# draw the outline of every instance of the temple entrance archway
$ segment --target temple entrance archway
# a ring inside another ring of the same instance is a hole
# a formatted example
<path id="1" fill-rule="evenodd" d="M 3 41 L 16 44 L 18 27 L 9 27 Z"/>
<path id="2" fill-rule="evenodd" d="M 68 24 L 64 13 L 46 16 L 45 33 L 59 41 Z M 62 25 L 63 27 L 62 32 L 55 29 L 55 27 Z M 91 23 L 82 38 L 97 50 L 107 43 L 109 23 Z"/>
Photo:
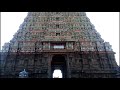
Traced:
<path id="1" fill-rule="evenodd" d="M 55 55 L 52 57 L 51 66 L 51 72 L 52 76 L 51 74 L 52 78 L 53 78 L 53 74 L 55 70 L 60 70 L 62 74 L 62 78 L 66 78 L 67 76 L 67 68 L 66 63 L 65 56 L 61 55 Z"/>

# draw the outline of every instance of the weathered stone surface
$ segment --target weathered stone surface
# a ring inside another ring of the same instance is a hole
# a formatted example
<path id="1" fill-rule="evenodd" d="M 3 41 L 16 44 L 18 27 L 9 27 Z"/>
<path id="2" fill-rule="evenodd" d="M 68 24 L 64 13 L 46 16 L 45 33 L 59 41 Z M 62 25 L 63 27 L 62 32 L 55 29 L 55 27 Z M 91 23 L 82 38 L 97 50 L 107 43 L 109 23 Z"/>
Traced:
<path id="1" fill-rule="evenodd" d="M 109 42 L 105 42 L 101 37 L 99 33 L 96 31 L 94 26 L 84 12 L 29 12 L 23 23 L 20 25 L 19 29 L 15 34 L 13 38 L 10 42 L 11 43 L 5 43 L 5 44 L 1 53 L 1 77 L 8 77 L 18 78 L 20 73 L 23 69 L 27 70 L 28 74 L 28 78 L 52 78 L 52 74 L 54 69 L 58 68 L 62 70 L 63 76 L 63 78 L 115 78 L 117 73 L 117 69 L 118 67 L 115 60 L 114 53 Z"/>

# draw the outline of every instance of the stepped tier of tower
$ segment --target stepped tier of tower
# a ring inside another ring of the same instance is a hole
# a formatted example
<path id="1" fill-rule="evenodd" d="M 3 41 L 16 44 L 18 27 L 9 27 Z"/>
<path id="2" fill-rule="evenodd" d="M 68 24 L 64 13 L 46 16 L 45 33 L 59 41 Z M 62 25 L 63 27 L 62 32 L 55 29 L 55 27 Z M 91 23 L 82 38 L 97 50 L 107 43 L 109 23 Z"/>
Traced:
<path id="1" fill-rule="evenodd" d="M 3 51 L 6 52 L 10 49 L 10 52 L 17 52 L 18 48 L 19 48 L 21 52 L 33 52 L 35 51 L 35 47 L 38 52 L 42 50 L 46 49 L 50 50 L 52 47 L 50 46 L 50 42 L 55 41 L 60 41 L 65 42 L 69 41 L 66 45 L 65 49 L 69 49 L 69 48 L 80 51 L 80 50 L 83 51 L 112 51 L 111 44 L 110 46 L 109 42 L 104 42 L 100 35 L 95 29 L 94 25 L 91 23 L 89 19 L 84 12 L 79 13 L 77 12 L 61 12 L 63 13 L 55 12 L 40 12 L 42 13 L 34 12 L 30 12 L 24 20 L 24 22 L 20 25 L 19 29 L 14 36 L 10 43 L 6 43 L 3 47 Z"/>

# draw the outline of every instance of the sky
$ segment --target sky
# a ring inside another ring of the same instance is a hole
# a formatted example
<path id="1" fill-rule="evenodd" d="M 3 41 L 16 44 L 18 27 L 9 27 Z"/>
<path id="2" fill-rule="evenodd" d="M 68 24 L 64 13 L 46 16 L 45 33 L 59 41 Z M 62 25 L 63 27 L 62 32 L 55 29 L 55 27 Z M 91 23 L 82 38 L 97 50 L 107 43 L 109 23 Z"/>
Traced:
<path id="1" fill-rule="evenodd" d="M 91 22 L 95 27 L 95 28 L 100 34 L 104 41 L 109 42 L 112 47 L 113 51 L 116 52 L 115 56 L 118 66 L 120 62 L 119 61 L 119 12 L 86 12 L 87 15 Z M 27 12 L 1 12 L 1 49 L 2 47 L 3 46 L 5 42 L 9 42 L 12 39 L 14 34 L 16 33 L 19 28 L 20 24 L 22 24 L 24 20 L 24 19 L 27 15 Z"/>
<path id="2" fill-rule="evenodd" d="M 62 73 L 60 69 L 55 69 L 53 73 L 53 78 L 62 78 Z"/>

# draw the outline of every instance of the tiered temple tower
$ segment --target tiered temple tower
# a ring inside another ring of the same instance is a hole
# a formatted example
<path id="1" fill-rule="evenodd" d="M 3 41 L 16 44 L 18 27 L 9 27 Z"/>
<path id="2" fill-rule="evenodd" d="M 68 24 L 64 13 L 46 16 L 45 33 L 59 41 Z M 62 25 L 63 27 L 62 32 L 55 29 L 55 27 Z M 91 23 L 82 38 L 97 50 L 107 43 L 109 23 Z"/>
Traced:
<path id="1" fill-rule="evenodd" d="M 9 43 L 5 43 L 1 55 L 1 77 L 16 78 L 19 76 L 19 72 L 20 72 L 25 69 L 28 73 L 29 78 L 52 78 L 53 71 L 56 69 L 60 69 L 62 71 L 63 77 L 64 78 L 112 78 L 116 77 L 116 68 L 118 68 L 114 55 L 115 53 L 112 49 L 110 44 L 102 39 L 100 35 L 95 29 L 94 25 L 91 23 L 89 18 L 87 17 L 85 12 L 29 12 L 23 23 L 20 25 L 19 29 L 16 33 L 13 38 Z"/>

